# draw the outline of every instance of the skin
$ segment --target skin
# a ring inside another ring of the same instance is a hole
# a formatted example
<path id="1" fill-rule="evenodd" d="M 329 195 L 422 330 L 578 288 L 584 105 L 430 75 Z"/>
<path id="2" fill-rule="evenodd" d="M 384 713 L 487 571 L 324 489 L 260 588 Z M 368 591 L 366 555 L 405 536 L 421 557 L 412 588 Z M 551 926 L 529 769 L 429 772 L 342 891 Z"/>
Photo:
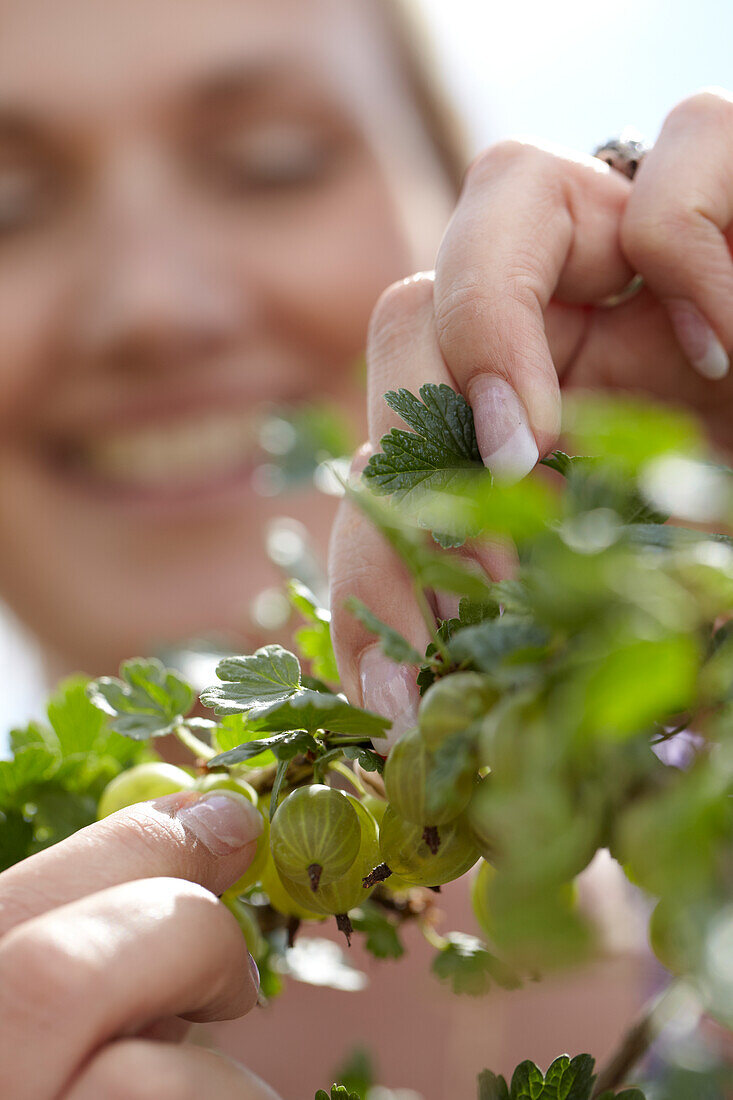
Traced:
<path id="1" fill-rule="evenodd" d="M 53 0 L 0 0 L 0 553 L 0 590 L 42 641 L 56 667 L 110 673 L 121 657 L 206 630 L 229 635 L 242 650 L 261 642 L 247 616 L 250 599 L 281 578 L 262 553 L 267 519 L 284 513 L 307 521 L 323 552 L 334 506 L 324 497 L 267 500 L 252 490 L 252 458 L 238 475 L 139 489 L 76 467 L 68 458 L 122 432 L 235 410 L 247 412 L 325 394 L 359 425 L 363 400 L 359 361 L 373 304 L 387 282 L 429 263 L 451 209 L 451 195 L 370 5 L 326 0 Z M 262 819 L 250 808 L 224 846 L 216 839 L 222 806 L 190 792 L 121 811 L 0 876 L 0 1093 L 21 1100 L 211 1096 L 237 1100 L 273 1100 L 275 1093 L 241 1067 L 210 1051 L 178 1045 L 190 1021 L 243 1016 L 254 1004 L 257 986 L 237 924 L 216 897 L 241 877 L 251 861 Z M 284 140 L 291 172 L 287 186 L 257 151 Z M 44 1058 L 29 1070 L 28 1054 L 42 1033 Z M 207 813 L 197 829 L 190 808 L 199 797 Z"/>
<path id="2" fill-rule="evenodd" d="M 484 151 L 474 163 L 436 257 L 434 269 L 391 286 L 381 298 L 371 320 L 367 356 L 369 383 L 369 446 L 358 456 L 357 469 L 397 420 L 381 399 L 384 390 L 405 386 L 414 392 L 423 382 L 449 383 L 472 403 L 483 462 L 499 477 L 520 477 L 557 443 L 561 392 L 573 386 L 619 388 L 684 405 L 700 416 L 723 456 L 733 453 L 733 377 L 727 369 L 733 342 L 733 228 L 733 98 L 716 89 L 683 100 L 668 116 L 656 145 L 644 161 L 633 183 L 592 157 L 508 141 Z M 331 557 L 333 633 L 343 684 L 350 698 L 394 717 L 393 738 L 415 723 L 417 700 L 414 673 L 384 659 L 367 633 L 344 608 L 345 597 L 354 593 L 423 652 L 429 637 L 404 571 L 366 520 L 344 505 L 334 530 Z M 644 290 L 621 306 L 604 309 L 603 300 L 622 291 L 636 272 L 644 276 Z M 497 577 L 508 567 L 490 548 L 472 547 L 468 552 Z M 445 617 L 451 606 L 437 593 L 434 609 Z"/>
<path id="3" fill-rule="evenodd" d="M 20 177 L 21 215 L 0 228 L 0 535 L 0 589 L 63 668 L 82 666 L 90 675 L 113 671 L 120 658 L 205 631 L 218 632 L 238 648 L 260 642 L 248 614 L 252 597 L 281 578 L 262 551 L 266 523 L 284 513 L 307 521 L 324 553 L 333 504 L 314 494 L 268 500 L 253 489 L 254 448 L 235 472 L 140 490 L 90 468 L 84 457 L 98 440 L 138 430 L 194 423 L 225 411 L 260 416 L 269 404 L 291 405 L 317 394 L 338 403 L 361 432 L 361 359 L 369 314 L 383 286 L 431 258 L 450 210 L 450 197 L 370 6 L 325 0 L 212 0 L 116 0 L 102 8 L 93 0 L 0 0 L 0 198 Z M 285 143 L 287 177 L 260 151 L 278 141 Z M 415 205 L 422 219 L 422 252 L 415 247 L 416 226 L 405 216 Z M 412 203 L 413 186 L 420 186 L 420 204 Z"/>
<path id="4" fill-rule="evenodd" d="M 372 303 L 381 287 L 409 271 L 435 266 L 435 274 L 393 285 L 373 317 L 369 347 L 371 444 L 388 428 L 380 397 L 387 386 L 449 380 L 474 400 L 483 455 L 489 464 L 508 428 L 524 422 L 538 453 L 550 448 L 557 432 L 559 383 L 643 384 L 659 396 L 675 395 L 703 413 L 720 444 L 728 444 L 731 386 L 695 376 L 670 324 L 675 302 L 692 302 L 731 349 L 729 226 L 730 104 L 718 95 L 678 107 L 633 188 L 590 159 L 508 143 L 478 159 L 436 259 L 441 209 L 447 214 L 447 192 L 397 80 L 384 80 L 384 47 L 364 7 L 317 1 L 106 0 L 104 10 L 93 0 L 0 0 L 0 104 L 40 124 L 64 195 L 34 226 L 0 240 L 0 581 L 20 614 L 58 656 L 98 672 L 158 636 L 181 637 L 203 625 L 247 636 L 245 598 L 270 580 L 260 549 L 260 531 L 274 508 L 254 496 L 247 482 L 153 494 L 95 491 L 71 478 L 57 454 L 131 421 L 188 415 L 190 409 L 296 400 L 317 390 L 348 404 L 356 399 L 349 366 L 359 353 Z M 255 992 L 236 927 L 215 896 L 244 873 L 255 844 L 243 831 L 235 851 L 222 851 L 212 838 L 210 816 L 197 834 L 181 815 L 192 796 L 182 802 L 123 811 L 0 876 L 0 1060 L 9 1096 L 82 1100 L 95 1096 L 193 1093 L 264 1100 L 267 1087 L 209 1053 L 177 1046 L 183 1019 L 216 1019 L 246 1012 Z M 209 192 L 183 164 L 218 159 L 190 138 L 191 130 L 211 138 L 243 101 L 189 106 L 195 82 L 276 47 L 287 54 L 288 83 L 296 74 L 291 56 L 310 60 L 309 78 L 288 94 L 300 112 L 317 83 L 350 135 L 341 171 L 294 199 L 250 194 L 242 204 Z M 416 642 L 425 644 L 404 579 L 372 534 L 344 511 L 333 545 L 335 636 L 346 687 L 357 701 L 377 689 L 384 710 L 396 699 L 378 666 L 360 683 L 367 640 L 342 613 L 342 596 L 354 591 Z M 603 313 L 587 307 L 621 288 L 638 269 L 649 289 L 622 309 Z M 519 400 L 512 417 L 482 416 L 482 394 L 496 378 Z M 38 1079 L 30 1079 L 25 1052 L 44 1026 L 49 1031 Z M 407 184 L 426 184 L 430 216 L 418 223 Z M 90 1031 L 90 989 L 99 1030 Z"/>

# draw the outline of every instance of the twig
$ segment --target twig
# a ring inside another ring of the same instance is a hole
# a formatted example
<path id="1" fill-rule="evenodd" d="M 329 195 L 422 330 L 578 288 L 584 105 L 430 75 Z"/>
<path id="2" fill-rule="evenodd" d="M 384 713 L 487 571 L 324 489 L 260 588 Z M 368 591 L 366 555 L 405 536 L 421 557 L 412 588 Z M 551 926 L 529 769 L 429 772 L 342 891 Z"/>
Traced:
<path id="1" fill-rule="evenodd" d="M 670 1021 L 684 1004 L 688 1003 L 692 995 L 685 983 L 674 981 L 650 1003 L 642 1016 L 625 1034 L 618 1048 L 598 1076 L 592 1098 L 600 1097 L 605 1091 L 614 1089 L 625 1084 L 630 1073 L 641 1060 Z"/>

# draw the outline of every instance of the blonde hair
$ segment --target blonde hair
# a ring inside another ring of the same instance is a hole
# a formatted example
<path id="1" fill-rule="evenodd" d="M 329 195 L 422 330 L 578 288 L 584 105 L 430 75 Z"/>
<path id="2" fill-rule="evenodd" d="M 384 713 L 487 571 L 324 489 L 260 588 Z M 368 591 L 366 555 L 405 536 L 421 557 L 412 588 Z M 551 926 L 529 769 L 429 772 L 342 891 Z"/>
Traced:
<path id="1" fill-rule="evenodd" d="M 459 114 L 449 95 L 439 68 L 433 41 L 424 17 L 413 0 L 377 0 L 411 93 L 414 97 L 439 160 L 451 185 L 458 195 L 470 157 L 470 146 L 467 133 Z"/>

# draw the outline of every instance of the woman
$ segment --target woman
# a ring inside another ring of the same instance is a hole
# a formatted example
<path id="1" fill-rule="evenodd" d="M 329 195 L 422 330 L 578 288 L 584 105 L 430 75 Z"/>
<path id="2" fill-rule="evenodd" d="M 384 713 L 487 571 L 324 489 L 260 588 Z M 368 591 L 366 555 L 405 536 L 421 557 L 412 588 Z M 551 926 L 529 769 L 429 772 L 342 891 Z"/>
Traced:
<path id="1" fill-rule="evenodd" d="M 403 56 L 383 10 L 363 0 L 105 0 L 0 0 L 0 372 L 2 391 L 0 590 L 48 649 L 55 668 L 108 672 L 122 656 L 214 627 L 251 647 L 245 605 L 272 578 L 260 547 L 263 525 L 284 507 L 252 492 L 253 437 L 262 409 L 326 393 L 359 418 L 358 359 L 372 306 L 384 285 L 431 266 L 456 197 L 457 156 L 448 155 L 450 136 Z M 714 226 L 727 227 L 728 100 L 712 95 L 678 108 L 634 188 L 596 162 L 509 144 L 477 160 L 439 253 L 436 280 L 426 277 L 398 285 L 380 302 L 370 340 L 370 439 L 386 427 L 379 396 L 388 386 L 451 377 L 474 401 L 482 453 L 496 472 L 525 473 L 557 432 L 557 372 L 597 383 L 637 383 L 640 364 L 660 363 L 644 381 L 655 393 L 679 395 L 710 414 L 711 429 L 724 441 L 731 388 L 696 377 L 673 334 L 708 373 L 724 364 L 685 301 L 710 320 L 725 348 L 733 347 L 726 264 Z M 175 799 L 125 812 L 3 874 L 0 885 L 0 1076 L 6 1095 L 21 1098 L 208 1094 L 268 1098 L 268 1088 L 209 1052 L 175 1044 L 188 1020 L 239 1016 L 253 1004 L 256 984 L 215 895 L 242 873 L 251 855 L 256 825 L 237 798 Z M 340 611 L 343 591 L 371 578 L 367 599 L 388 619 L 392 600 L 405 601 L 401 628 L 410 630 L 409 601 L 379 546 L 345 514 L 334 547 L 336 633 L 345 681 L 353 697 L 401 714 L 409 709 L 411 683 L 383 666 Z M 587 307 L 621 288 L 638 268 L 651 288 L 623 308 L 601 315 Z M 331 517 L 322 500 L 287 503 L 325 543 Z M 271 1037 L 263 1068 L 280 1074 Z"/>

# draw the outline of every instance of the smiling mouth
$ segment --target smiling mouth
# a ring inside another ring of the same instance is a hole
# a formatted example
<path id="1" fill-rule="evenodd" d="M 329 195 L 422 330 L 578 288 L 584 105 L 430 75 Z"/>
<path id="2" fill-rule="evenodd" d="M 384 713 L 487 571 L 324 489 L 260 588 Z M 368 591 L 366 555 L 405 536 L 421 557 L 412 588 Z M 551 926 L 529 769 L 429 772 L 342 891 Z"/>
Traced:
<path id="1" fill-rule="evenodd" d="M 120 494 L 137 496 L 182 497 L 249 477 L 261 455 L 259 442 L 263 421 L 262 413 L 225 411 L 137 427 L 111 428 L 104 435 L 61 445 L 55 452 L 56 467 L 88 484 Z"/>

